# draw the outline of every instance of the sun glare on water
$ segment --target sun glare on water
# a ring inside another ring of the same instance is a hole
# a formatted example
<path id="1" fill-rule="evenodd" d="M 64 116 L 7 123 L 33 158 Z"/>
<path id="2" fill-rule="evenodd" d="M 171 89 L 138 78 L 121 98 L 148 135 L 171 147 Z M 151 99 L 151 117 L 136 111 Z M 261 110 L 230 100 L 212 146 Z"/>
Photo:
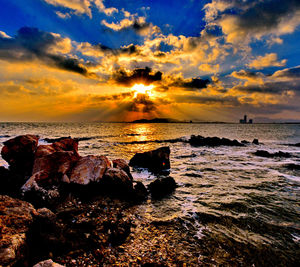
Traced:
<path id="1" fill-rule="evenodd" d="M 137 97 L 138 94 L 145 94 L 149 96 L 152 96 L 153 95 L 152 90 L 155 87 L 152 85 L 147 86 L 143 84 L 136 84 L 131 88 L 134 92 L 134 97 Z"/>

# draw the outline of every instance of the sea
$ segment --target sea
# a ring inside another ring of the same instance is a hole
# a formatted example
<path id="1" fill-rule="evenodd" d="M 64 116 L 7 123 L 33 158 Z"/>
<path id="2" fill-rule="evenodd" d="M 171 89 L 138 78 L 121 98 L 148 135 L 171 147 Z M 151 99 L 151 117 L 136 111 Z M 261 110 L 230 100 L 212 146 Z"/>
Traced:
<path id="1" fill-rule="evenodd" d="M 290 145 L 300 143 L 300 124 L 239 124 L 189 123 L 0 123 L 0 150 L 4 141 L 22 134 L 35 134 L 40 136 L 39 144 L 47 144 L 46 138 L 72 137 L 79 138 L 79 155 L 104 155 L 111 159 L 122 158 L 128 160 L 137 152 L 143 152 L 169 145 L 171 152 L 170 157 L 171 165 L 170 174 L 178 184 L 178 188 L 171 194 L 162 199 L 155 200 L 150 198 L 133 209 L 140 221 L 165 225 L 176 225 L 173 230 L 181 231 L 175 237 L 180 245 L 180 253 L 188 257 L 195 257 L 191 265 L 268 266 L 297 266 L 300 262 L 300 171 L 287 168 L 287 164 L 300 165 L 300 147 Z M 240 141 L 247 140 L 251 143 L 241 147 L 194 147 L 185 141 L 192 135 L 201 135 L 205 137 L 223 137 Z M 158 177 L 145 169 L 132 169 L 133 178 L 147 185 Z M 265 158 L 254 155 L 256 150 L 265 150 L 272 152 L 284 151 L 292 155 L 288 158 Z M 7 167 L 7 163 L 0 157 L 0 164 Z M 259 145 L 252 144 L 253 139 L 259 139 Z M 167 235 L 165 239 L 171 242 Z"/>

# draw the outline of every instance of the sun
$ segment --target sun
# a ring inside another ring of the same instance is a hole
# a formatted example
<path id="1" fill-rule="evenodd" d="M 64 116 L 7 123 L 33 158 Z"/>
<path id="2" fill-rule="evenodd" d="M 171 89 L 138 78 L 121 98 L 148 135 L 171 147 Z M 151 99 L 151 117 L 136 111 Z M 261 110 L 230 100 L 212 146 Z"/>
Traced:
<path id="1" fill-rule="evenodd" d="M 134 97 L 135 97 L 139 94 L 145 94 L 149 96 L 152 96 L 153 95 L 152 90 L 154 87 L 154 85 L 151 85 L 147 86 L 143 84 L 136 84 L 131 88 L 134 92 Z"/>

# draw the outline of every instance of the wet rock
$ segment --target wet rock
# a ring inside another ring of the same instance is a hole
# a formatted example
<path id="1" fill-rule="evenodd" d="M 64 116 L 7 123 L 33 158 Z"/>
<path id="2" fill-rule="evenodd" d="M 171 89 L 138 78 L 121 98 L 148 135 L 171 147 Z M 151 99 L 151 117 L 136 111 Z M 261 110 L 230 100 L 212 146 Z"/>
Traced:
<path id="1" fill-rule="evenodd" d="M 63 267 L 63 265 L 61 265 L 52 261 L 51 259 L 47 259 L 49 260 L 42 261 L 34 265 L 33 267 Z"/>
<path id="2" fill-rule="evenodd" d="M 116 159 L 112 161 L 114 169 L 115 168 L 117 168 L 121 169 L 126 172 L 129 177 L 133 180 L 133 178 L 130 172 L 130 168 L 127 162 L 123 159 Z"/>
<path id="3" fill-rule="evenodd" d="M 10 196 L 0 195 L 0 227 L 1 231 L 0 240 L 0 264 L 4 266 L 11 266 L 17 264 L 23 265 L 21 264 L 26 261 L 28 251 L 28 247 L 26 241 L 28 233 L 33 222 L 36 211 L 30 203 L 9 197 Z"/>
<path id="4" fill-rule="evenodd" d="M 36 150 L 38 143 L 39 137 L 34 135 L 22 135 L 9 140 L 5 141 L 1 152 L 2 158 L 8 162 L 11 170 L 12 170 L 23 175 L 31 175 L 33 164 L 34 158 L 34 154 Z"/>
<path id="5" fill-rule="evenodd" d="M 259 140 L 257 139 L 253 139 L 252 143 L 256 145 L 259 145 Z"/>
<path id="6" fill-rule="evenodd" d="M 167 178 L 159 178 L 154 181 L 150 183 L 148 187 L 152 197 L 156 198 L 160 198 L 173 192 L 177 186 L 176 182 L 175 182 L 174 178 L 170 177 L 165 177 Z"/>
<path id="7" fill-rule="evenodd" d="M 134 199 L 138 201 L 143 200 L 145 200 L 146 199 L 148 195 L 148 191 L 144 184 L 142 182 L 138 181 L 136 181 L 134 187 Z"/>
<path id="8" fill-rule="evenodd" d="M 116 195 L 120 194 L 121 195 L 128 195 L 128 194 L 133 192 L 133 184 L 131 179 L 127 174 L 126 172 L 118 168 L 108 168 L 101 182 L 101 186 L 108 192 L 113 194 Z"/>
<path id="9" fill-rule="evenodd" d="M 131 159 L 129 163 L 130 166 L 146 168 L 154 172 L 158 172 L 162 170 L 169 169 L 170 169 L 170 158 L 169 160 L 170 152 L 170 148 L 168 147 L 160 147 L 158 149 L 142 153 L 136 153 Z"/>
<path id="10" fill-rule="evenodd" d="M 189 143 L 193 146 L 213 146 L 211 147 L 220 146 L 243 146 L 245 145 L 241 143 L 236 140 L 231 140 L 226 138 L 210 137 L 205 137 L 198 135 L 199 136 L 192 135 L 190 139 L 189 138 Z"/>
<path id="11" fill-rule="evenodd" d="M 292 163 L 284 165 L 284 167 L 290 170 L 300 170 L 300 165 Z"/>
<path id="12" fill-rule="evenodd" d="M 258 150 L 253 154 L 257 156 L 270 158 L 277 157 L 282 157 L 287 158 L 291 157 L 291 154 L 286 152 L 279 151 L 274 153 L 269 153 L 268 151 L 262 150 Z"/>
<path id="13" fill-rule="evenodd" d="M 82 157 L 76 164 L 74 167 L 71 172 L 70 179 L 70 183 L 82 185 L 87 185 L 91 183 L 97 183 L 101 181 L 106 171 L 111 165 L 108 159 L 104 156 L 85 156 L 87 157 Z"/>

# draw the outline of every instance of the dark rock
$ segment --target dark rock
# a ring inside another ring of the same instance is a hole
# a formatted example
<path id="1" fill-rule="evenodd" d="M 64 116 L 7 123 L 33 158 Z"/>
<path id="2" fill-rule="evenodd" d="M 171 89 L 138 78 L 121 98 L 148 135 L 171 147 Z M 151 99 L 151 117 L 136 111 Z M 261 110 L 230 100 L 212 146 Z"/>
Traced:
<path id="1" fill-rule="evenodd" d="M 284 167 L 290 170 L 300 170 L 300 165 L 294 164 L 295 163 L 292 163 L 284 165 Z"/>
<path id="2" fill-rule="evenodd" d="M 27 236 L 33 223 L 34 219 L 34 214 L 36 214 L 36 210 L 34 208 L 30 203 L 9 197 L 10 196 L 0 195 L 0 228 L 1 232 L 0 239 L 0 262 L 1 266 L 12 266 L 18 263 L 21 267 L 26 262 L 28 254 Z"/>
<path id="3" fill-rule="evenodd" d="M 254 143 L 252 144 L 259 145 L 259 140 L 258 139 L 255 139 L 251 142 Z"/>
<path id="4" fill-rule="evenodd" d="M 34 154 L 36 150 L 38 143 L 39 137 L 34 135 L 22 135 L 9 140 L 5 141 L 1 152 L 2 158 L 8 162 L 11 170 L 12 170 L 23 175 L 31 175 L 34 159 Z"/>
<path id="5" fill-rule="evenodd" d="M 287 158 L 291 157 L 291 154 L 286 152 L 278 151 L 280 152 L 270 153 L 268 151 L 262 150 L 258 150 L 253 154 L 257 156 L 270 158 L 277 157 L 283 157 Z"/>
<path id="6" fill-rule="evenodd" d="M 190 139 L 189 138 L 189 143 L 193 146 L 213 146 L 211 147 L 220 146 L 243 146 L 245 145 L 241 143 L 236 140 L 231 140 L 226 138 L 210 137 L 205 137 L 198 135 L 199 136 L 192 135 Z"/>
<path id="7" fill-rule="evenodd" d="M 242 140 L 241 143 L 244 144 L 250 144 L 250 142 L 246 140 Z"/>
<path id="8" fill-rule="evenodd" d="M 151 194 L 153 198 L 159 198 L 169 194 L 173 192 L 177 186 L 176 182 L 175 182 L 174 178 L 170 177 L 165 177 L 167 178 L 159 178 L 154 181 L 150 183 L 148 187 Z"/>
<path id="9" fill-rule="evenodd" d="M 133 185 L 132 181 L 125 171 L 122 170 L 118 168 L 108 168 L 104 175 L 104 176 L 101 182 L 101 187 L 107 192 L 114 195 L 127 195 L 133 192 Z"/>
<path id="10" fill-rule="evenodd" d="M 129 163 L 130 166 L 146 168 L 154 172 L 156 172 L 167 169 L 170 169 L 170 158 L 169 160 L 170 152 L 170 148 L 168 147 L 162 147 L 155 150 L 150 151 L 142 153 L 136 153 L 131 159 Z"/>
<path id="11" fill-rule="evenodd" d="M 0 166 L 0 194 L 3 194 L 8 195 L 14 197 L 20 197 L 20 190 L 21 186 L 25 183 L 26 180 L 22 174 L 9 170 L 2 166 Z"/>
<path id="12" fill-rule="evenodd" d="M 136 181 L 134 187 L 134 197 L 137 201 L 141 200 L 145 200 L 146 199 L 148 195 L 148 191 L 143 183 L 139 181 Z"/>
<path id="13" fill-rule="evenodd" d="M 112 161 L 114 169 L 115 168 L 117 168 L 121 169 L 126 172 L 129 177 L 133 180 L 133 178 L 130 172 L 130 168 L 127 162 L 123 159 L 116 159 Z"/>

